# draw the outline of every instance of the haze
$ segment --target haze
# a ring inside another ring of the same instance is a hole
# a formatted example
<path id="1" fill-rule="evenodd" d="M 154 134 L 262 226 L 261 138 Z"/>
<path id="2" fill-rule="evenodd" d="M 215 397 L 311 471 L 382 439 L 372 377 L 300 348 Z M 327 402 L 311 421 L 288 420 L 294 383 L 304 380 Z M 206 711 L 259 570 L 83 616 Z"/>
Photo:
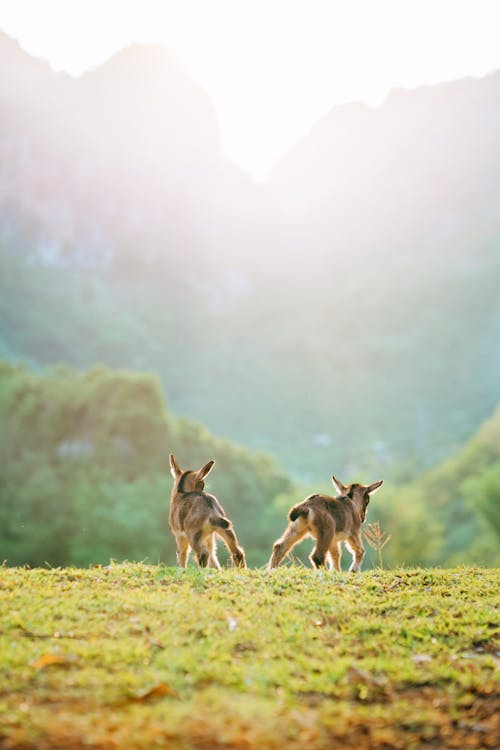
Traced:
<path id="1" fill-rule="evenodd" d="M 412 87 L 470 76 L 480 76 L 500 67 L 498 32 L 500 25 L 500 4 L 494 0 L 419 2 L 380 0 L 376 2 L 298 2 L 214 0 L 208 3 L 185 0 L 181 2 L 116 0 L 78 2 L 74 0 L 0 0 L 0 29 L 19 40 L 25 51 L 47 59 L 53 68 L 77 75 L 106 61 L 113 53 L 134 41 L 160 42 L 181 56 L 193 76 L 207 92 L 215 106 L 226 154 L 255 178 L 264 179 L 272 165 L 334 105 L 358 99 L 375 105 L 381 103 L 392 87 Z"/>
<path id="2" fill-rule="evenodd" d="M 368 513 L 392 539 L 387 553 L 390 566 L 498 565 L 500 517 L 500 61 L 498 3 L 316 3 L 4 3 L 0 2 L 0 549 L 8 564 L 39 566 L 106 564 L 111 560 L 176 560 L 172 536 L 165 533 L 170 451 L 186 469 L 216 460 L 216 487 L 252 565 L 265 565 L 291 505 L 310 492 L 332 491 L 329 479 L 385 483 Z"/>

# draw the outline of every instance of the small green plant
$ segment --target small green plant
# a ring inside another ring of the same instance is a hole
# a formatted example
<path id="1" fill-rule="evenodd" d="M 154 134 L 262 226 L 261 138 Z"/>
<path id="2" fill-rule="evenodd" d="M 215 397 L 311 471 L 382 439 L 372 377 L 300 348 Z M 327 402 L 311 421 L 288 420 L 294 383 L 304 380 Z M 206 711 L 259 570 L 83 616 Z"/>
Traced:
<path id="1" fill-rule="evenodd" d="M 379 521 L 366 525 L 363 530 L 364 537 L 369 545 L 374 549 L 375 549 L 378 555 L 380 568 L 383 569 L 383 559 L 382 550 L 391 539 L 392 535 L 386 532 L 382 531 Z"/>

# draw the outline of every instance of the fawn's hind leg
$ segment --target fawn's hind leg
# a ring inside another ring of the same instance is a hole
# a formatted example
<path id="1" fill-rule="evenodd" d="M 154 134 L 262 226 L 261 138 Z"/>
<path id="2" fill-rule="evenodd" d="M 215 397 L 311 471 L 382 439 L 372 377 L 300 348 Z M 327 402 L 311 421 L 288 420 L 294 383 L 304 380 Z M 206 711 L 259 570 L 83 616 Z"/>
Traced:
<path id="1" fill-rule="evenodd" d="M 246 563 L 244 551 L 239 545 L 238 540 L 234 531 L 231 527 L 225 528 L 217 527 L 216 532 L 223 540 L 229 550 L 235 567 L 246 568 Z"/>
<path id="2" fill-rule="evenodd" d="M 327 555 L 331 550 L 335 529 L 333 521 L 329 515 L 323 514 L 314 519 L 314 528 L 313 535 L 316 540 L 316 544 L 309 558 L 313 566 L 317 568 L 326 566 L 326 559 Z"/>
<path id="3" fill-rule="evenodd" d="M 213 533 L 206 537 L 205 542 L 207 548 L 209 553 L 208 567 L 211 568 L 220 569 L 220 564 L 217 557 L 216 546 L 216 537 Z"/>
<path id="4" fill-rule="evenodd" d="M 330 550 L 329 550 L 333 564 L 333 568 L 338 572 L 342 571 L 341 570 L 340 562 L 341 554 L 341 544 L 336 542 L 335 542 L 330 546 Z"/>
<path id="5" fill-rule="evenodd" d="M 351 571 L 356 572 L 361 570 L 362 562 L 365 555 L 365 552 L 362 541 L 361 535 L 360 533 L 352 536 L 347 540 L 346 545 L 352 553 L 353 557 L 351 565 L 349 569 Z"/>
<path id="6" fill-rule="evenodd" d="M 185 569 L 187 565 L 187 561 L 190 549 L 189 542 L 184 534 L 179 534 L 175 536 L 177 551 L 176 555 L 178 564 Z"/>
<path id="7" fill-rule="evenodd" d="M 196 558 L 198 565 L 203 568 L 207 567 L 209 560 L 210 555 L 208 550 L 204 543 L 203 536 L 203 530 L 199 530 L 193 534 L 189 541 Z"/>
<path id="8" fill-rule="evenodd" d="M 308 525 L 300 518 L 295 521 L 291 522 L 281 537 L 277 540 L 273 546 L 273 551 L 268 564 L 268 571 L 278 566 L 281 561 L 288 553 L 309 531 Z"/>

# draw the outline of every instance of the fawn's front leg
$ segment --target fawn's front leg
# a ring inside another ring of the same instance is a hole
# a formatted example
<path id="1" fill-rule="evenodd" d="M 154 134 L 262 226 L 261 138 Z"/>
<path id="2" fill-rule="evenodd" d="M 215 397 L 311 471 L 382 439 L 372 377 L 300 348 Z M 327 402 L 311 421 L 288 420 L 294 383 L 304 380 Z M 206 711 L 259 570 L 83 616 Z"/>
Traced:
<path id="1" fill-rule="evenodd" d="M 184 534 L 177 534 L 175 538 L 177 550 L 177 562 L 181 567 L 186 568 L 189 551 L 189 544 L 187 539 Z"/>

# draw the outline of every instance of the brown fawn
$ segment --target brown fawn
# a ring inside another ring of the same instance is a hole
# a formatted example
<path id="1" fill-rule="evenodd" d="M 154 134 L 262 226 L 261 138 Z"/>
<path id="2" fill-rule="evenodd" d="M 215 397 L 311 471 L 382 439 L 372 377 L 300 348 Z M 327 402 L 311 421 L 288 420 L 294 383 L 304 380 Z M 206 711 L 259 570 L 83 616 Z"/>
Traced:
<path id="1" fill-rule="evenodd" d="M 171 472 L 174 481 L 171 496 L 169 524 L 175 538 L 177 550 L 177 561 L 182 567 L 186 568 L 189 552 L 192 550 L 198 564 L 202 567 L 221 568 L 216 553 L 216 534 L 220 536 L 230 551 L 234 565 L 238 567 L 246 567 L 245 554 L 239 543 L 232 526 L 217 498 L 213 495 L 204 492 L 204 480 L 211 470 L 215 462 L 211 460 L 197 471 L 191 470 L 182 470 L 171 453 L 169 457 Z"/>
<path id="2" fill-rule="evenodd" d="M 360 571 L 365 552 L 362 541 L 361 526 L 365 519 L 366 511 L 371 495 L 382 485 L 383 479 L 368 486 L 355 483 L 345 486 L 332 475 L 332 482 L 339 493 L 338 497 L 316 494 L 310 495 L 303 502 L 292 507 L 289 513 L 289 524 L 282 537 L 275 542 L 267 570 L 275 568 L 297 543 L 308 535 L 316 539 L 316 544 L 309 558 L 313 566 L 317 568 L 328 564 L 340 572 L 341 542 L 345 544 L 352 554 L 352 563 L 349 570 Z"/>

